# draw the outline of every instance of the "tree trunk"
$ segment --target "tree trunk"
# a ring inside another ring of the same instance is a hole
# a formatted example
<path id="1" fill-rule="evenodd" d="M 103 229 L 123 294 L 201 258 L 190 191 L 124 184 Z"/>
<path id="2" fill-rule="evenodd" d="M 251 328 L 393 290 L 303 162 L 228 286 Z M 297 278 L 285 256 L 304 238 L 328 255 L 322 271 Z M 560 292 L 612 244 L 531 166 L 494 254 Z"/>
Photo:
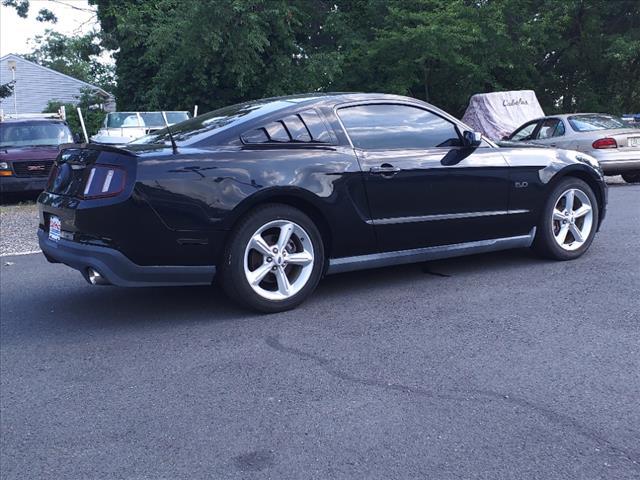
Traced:
<path id="1" fill-rule="evenodd" d="M 430 95 L 429 94 L 429 66 L 427 61 L 425 61 L 423 65 L 423 80 L 424 88 L 425 102 L 429 102 Z"/>

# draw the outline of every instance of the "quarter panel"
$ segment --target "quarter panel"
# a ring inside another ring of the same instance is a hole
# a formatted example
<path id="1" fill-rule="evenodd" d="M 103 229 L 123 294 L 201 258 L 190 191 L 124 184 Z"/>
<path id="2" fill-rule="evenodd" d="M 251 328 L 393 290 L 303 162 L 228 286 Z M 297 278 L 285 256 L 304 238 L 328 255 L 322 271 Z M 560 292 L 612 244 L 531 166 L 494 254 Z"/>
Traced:
<path id="1" fill-rule="evenodd" d="M 338 146 L 265 145 L 192 150 L 181 149 L 181 154 L 142 158 L 139 163 L 139 175 L 136 189 L 147 201 L 171 231 L 204 232 L 231 229 L 239 217 L 253 206 L 283 195 L 291 198 L 294 205 L 297 198 L 313 205 L 324 217 L 330 227 L 332 240 L 329 256 L 344 256 L 375 251 L 376 246 L 373 227 L 367 223 L 369 216 L 360 168 L 351 149 Z"/>

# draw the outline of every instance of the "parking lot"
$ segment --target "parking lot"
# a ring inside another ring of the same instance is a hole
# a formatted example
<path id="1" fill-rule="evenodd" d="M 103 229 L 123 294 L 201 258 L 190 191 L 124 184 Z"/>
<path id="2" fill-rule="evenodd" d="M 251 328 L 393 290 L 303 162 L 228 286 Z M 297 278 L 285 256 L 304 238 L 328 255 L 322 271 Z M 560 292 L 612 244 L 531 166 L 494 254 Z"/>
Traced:
<path id="1" fill-rule="evenodd" d="M 75 270 L 47 263 L 41 254 L 1 257 L 1 477 L 8 479 L 42 478 L 71 479 L 328 478 L 637 479 L 640 473 L 640 186 L 612 185 L 608 217 L 588 254 L 573 262 L 542 261 L 527 251 L 513 251 L 326 277 L 313 297 L 294 312 L 259 316 L 233 305 L 218 291 L 207 287 L 134 289 L 89 286 Z"/>

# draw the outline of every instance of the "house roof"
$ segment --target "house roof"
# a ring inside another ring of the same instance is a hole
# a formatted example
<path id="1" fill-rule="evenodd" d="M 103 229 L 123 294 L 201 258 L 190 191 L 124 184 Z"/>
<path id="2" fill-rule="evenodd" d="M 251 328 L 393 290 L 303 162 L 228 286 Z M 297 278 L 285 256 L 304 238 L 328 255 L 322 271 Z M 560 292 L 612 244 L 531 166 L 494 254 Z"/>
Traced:
<path id="1" fill-rule="evenodd" d="M 34 66 L 65 78 L 70 79 L 92 89 L 102 95 L 106 97 L 115 98 L 114 95 L 108 92 L 101 88 L 76 78 L 44 66 L 26 59 L 18 55 L 14 54 L 6 54 L 0 58 L 0 62 L 10 59 L 14 59 L 19 61 L 26 62 Z"/>

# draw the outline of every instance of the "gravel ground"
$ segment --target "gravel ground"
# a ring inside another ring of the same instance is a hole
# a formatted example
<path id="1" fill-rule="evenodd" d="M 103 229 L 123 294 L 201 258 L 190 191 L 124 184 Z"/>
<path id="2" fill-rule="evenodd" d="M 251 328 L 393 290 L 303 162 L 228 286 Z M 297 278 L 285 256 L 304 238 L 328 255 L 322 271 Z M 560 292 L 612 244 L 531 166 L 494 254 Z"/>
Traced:
<path id="1" fill-rule="evenodd" d="M 39 248 L 36 235 L 38 223 L 37 205 L 33 202 L 24 202 L 16 204 L 6 204 L 3 200 L 3 204 L 0 208 L 0 256 L 38 252 Z M 627 186 L 620 175 L 614 177 L 607 177 L 607 184 L 614 186 Z"/>
<path id="2" fill-rule="evenodd" d="M 607 184 L 612 185 L 617 185 L 619 184 L 626 185 L 626 183 L 622 178 L 622 176 L 618 175 L 614 176 L 606 177 L 606 180 Z"/>
<path id="3" fill-rule="evenodd" d="M 0 206 L 0 256 L 20 254 L 31 252 L 39 250 L 36 234 L 38 226 L 38 218 L 37 207 L 35 203 L 27 203 L 29 204 L 6 205 Z"/>

